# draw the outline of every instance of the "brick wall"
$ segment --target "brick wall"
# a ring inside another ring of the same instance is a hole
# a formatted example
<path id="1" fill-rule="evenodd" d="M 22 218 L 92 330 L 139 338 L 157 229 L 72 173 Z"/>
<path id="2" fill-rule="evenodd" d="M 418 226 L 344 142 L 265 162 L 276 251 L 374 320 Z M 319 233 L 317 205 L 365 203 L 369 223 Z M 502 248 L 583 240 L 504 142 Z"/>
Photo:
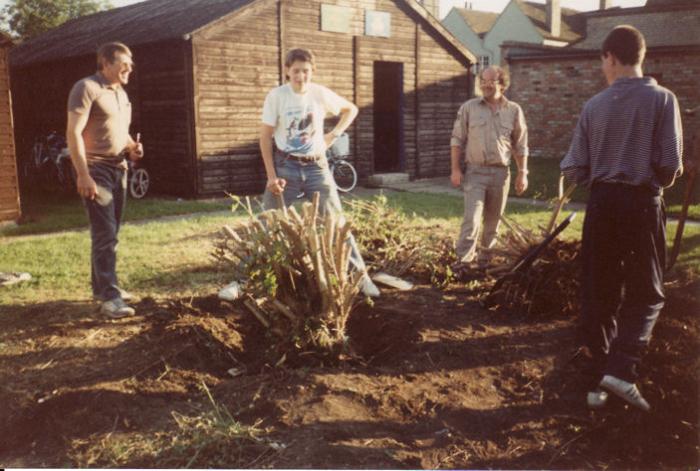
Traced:
<path id="1" fill-rule="evenodd" d="M 583 104 L 606 86 L 600 67 L 600 60 L 596 55 L 565 58 L 560 55 L 552 58 L 510 58 L 508 62 L 511 78 L 511 86 L 507 93 L 508 97 L 521 105 L 528 123 L 531 155 L 561 159 L 568 149 L 573 131 Z M 697 78 L 700 74 L 700 48 L 686 48 L 675 52 L 649 51 L 644 66 L 644 73 L 655 77 L 661 84 L 675 93 L 682 109 L 700 106 L 700 89 Z M 700 132 L 700 112 L 694 117 L 683 117 L 686 150 L 693 132 Z"/>

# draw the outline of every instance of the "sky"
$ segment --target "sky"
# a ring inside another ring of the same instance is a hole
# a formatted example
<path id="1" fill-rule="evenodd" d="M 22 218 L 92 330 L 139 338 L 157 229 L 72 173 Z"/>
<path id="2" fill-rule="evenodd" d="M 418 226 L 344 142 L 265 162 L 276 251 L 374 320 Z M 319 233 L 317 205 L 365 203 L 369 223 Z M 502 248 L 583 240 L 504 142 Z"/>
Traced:
<path id="1" fill-rule="evenodd" d="M 473 9 L 478 10 L 500 12 L 507 5 L 510 0 L 470 0 Z M 561 5 L 567 7 L 583 11 L 597 9 L 599 4 L 599 0 L 561 0 Z M 440 0 L 440 15 L 442 19 L 450 10 L 454 6 L 464 7 L 466 0 Z M 612 0 L 613 6 L 629 7 L 640 6 L 645 4 L 647 0 Z M 116 7 L 137 3 L 143 0 L 111 0 L 112 5 Z M 0 8 L 6 5 L 7 0 L 0 0 Z M 544 0 L 539 0 L 540 3 L 544 3 Z"/>

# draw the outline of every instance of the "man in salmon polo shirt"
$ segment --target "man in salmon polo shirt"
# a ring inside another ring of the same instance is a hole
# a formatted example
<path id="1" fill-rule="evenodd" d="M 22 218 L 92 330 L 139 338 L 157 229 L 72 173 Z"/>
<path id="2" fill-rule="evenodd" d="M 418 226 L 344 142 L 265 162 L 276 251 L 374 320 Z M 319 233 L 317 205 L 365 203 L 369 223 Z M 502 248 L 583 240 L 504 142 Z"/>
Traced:
<path id="1" fill-rule="evenodd" d="M 71 90 L 68 101 L 67 139 L 72 161 L 77 175 L 77 191 L 83 199 L 90 222 L 91 242 L 91 273 L 93 297 L 101 303 L 101 312 L 111 318 L 120 318 L 136 314 L 135 310 L 124 302 L 132 296 L 119 288 L 116 272 L 116 257 L 117 237 L 122 219 L 126 199 L 127 167 L 126 159 L 137 160 L 143 157 L 143 147 L 138 138 L 134 140 L 129 133 L 132 113 L 131 104 L 123 87 L 127 84 L 133 68 L 132 53 L 126 45 L 118 42 L 112 42 L 100 46 L 97 52 L 97 72 L 77 82 Z"/>

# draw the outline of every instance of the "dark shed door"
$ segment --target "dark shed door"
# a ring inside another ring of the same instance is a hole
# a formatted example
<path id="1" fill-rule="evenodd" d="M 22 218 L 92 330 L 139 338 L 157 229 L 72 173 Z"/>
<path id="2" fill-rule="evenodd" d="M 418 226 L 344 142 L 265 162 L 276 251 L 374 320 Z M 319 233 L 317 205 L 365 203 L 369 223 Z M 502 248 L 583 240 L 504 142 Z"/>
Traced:
<path id="1" fill-rule="evenodd" d="M 374 166 L 375 172 L 394 172 L 404 170 L 405 164 L 403 114 L 404 103 L 403 84 L 403 63 L 374 61 Z"/>

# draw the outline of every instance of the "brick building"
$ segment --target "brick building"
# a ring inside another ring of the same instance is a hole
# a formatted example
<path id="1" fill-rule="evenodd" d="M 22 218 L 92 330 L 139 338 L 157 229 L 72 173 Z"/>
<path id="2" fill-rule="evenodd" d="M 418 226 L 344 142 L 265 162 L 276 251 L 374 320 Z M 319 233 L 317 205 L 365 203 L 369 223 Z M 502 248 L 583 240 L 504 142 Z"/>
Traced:
<path id="1" fill-rule="evenodd" d="M 634 8 L 614 8 L 585 13 L 586 25 L 585 38 L 572 46 L 561 48 L 513 42 L 503 43 L 503 53 L 510 71 L 512 84 L 507 95 L 522 106 L 528 122 L 531 154 L 561 159 L 568 149 L 573 131 L 583 104 L 606 86 L 601 70 L 599 49 L 605 36 L 613 27 L 623 24 L 633 25 L 645 35 L 648 49 L 643 69 L 645 74 L 656 78 L 658 82 L 676 93 L 682 110 L 700 105 L 700 37 L 697 30 L 700 23 L 700 1 L 649 0 L 646 6 Z M 686 150 L 693 132 L 700 128 L 700 117 L 683 117 Z"/>

